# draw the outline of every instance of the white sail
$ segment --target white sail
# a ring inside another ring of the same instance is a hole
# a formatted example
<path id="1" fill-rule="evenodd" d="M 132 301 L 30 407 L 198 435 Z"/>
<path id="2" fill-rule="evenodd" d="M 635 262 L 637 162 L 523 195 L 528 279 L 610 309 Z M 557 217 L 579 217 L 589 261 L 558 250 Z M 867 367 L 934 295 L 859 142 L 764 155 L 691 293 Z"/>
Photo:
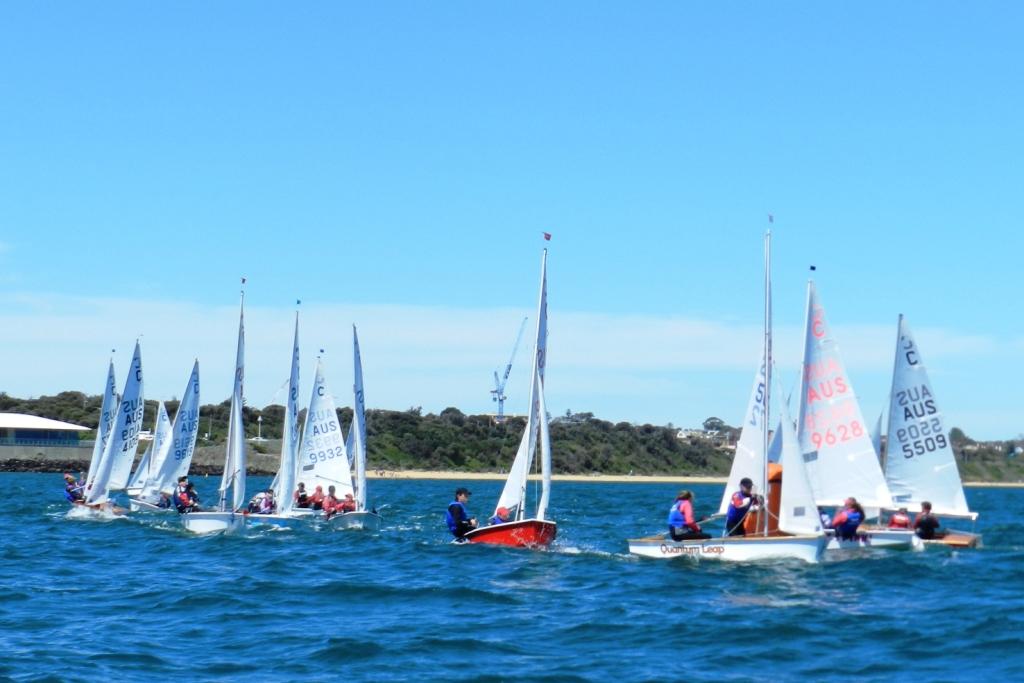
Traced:
<path id="1" fill-rule="evenodd" d="M 739 489 L 742 478 L 749 478 L 754 484 L 753 491 L 762 494 L 766 491 L 764 479 L 764 462 L 766 455 L 764 450 L 765 408 L 767 380 L 764 354 L 754 380 L 739 440 L 736 449 L 729 477 L 720 503 L 719 514 L 727 514 L 732 494 Z"/>
<path id="2" fill-rule="evenodd" d="M 780 463 L 782 467 L 782 486 L 779 516 L 779 529 L 787 533 L 821 535 L 823 531 L 814 496 L 806 470 L 795 428 L 785 402 L 780 402 L 781 417 L 779 429 L 781 433 L 781 448 Z"/>
<path id="3" fill-rule="evenodd" d="M 537 329 L 534 347 L 534 356 L 531 377 L 529 404 L 530 408 L 524 433 L 495 510 L 503 507 L 509 510 L 511 520 L 520 520 L 525 518 L 525 506 L 526 482 L 536 454 L 542 399 L 544 372 L 546 366 L 547 322 L 546 261 L 548 251 L 545 249 L 542 256 L 542 262 Z M 547 491 L 542 491 L 543 498 Z"/>
<path id="4" fill-rule="evenodd" d="M 170 435 L 171 425 L 164 403 L 160 401 L 158 405 L 152 438 L 135 471 L 132 475 L 127 485 L 128 489 L 142 489 L 158 469 L 160 465 L 159 459 L 162 447 L 166 444 Z"/>
<path id="5" fill-rule="evenodd" d="M 123 489 L 127 482 L 131 467 L 135 459 L 144 410 L 142 363 L 140 345 L 136 342 L 130 368 L 111 432 L 104 449 L 92 486 L 87 497 L 87 504 L 105 503 L 111 490 Z"/>
<path id="6" fill-rule="evenodd" d="M 116 391 L 116 386 L 114 366 L 111 358 L 109 365 L 106 383 L 101 405 L 101 413 L 95 442 L 86 479 L 86 492 L 91 491 L 92 485 L 115 419 L 119 401 Z"/>
<path id="7" fill-rule="evenodd" d="M 367 458 L 365 411 L 365 402 L 360 348 L 355 324 L 353 327 L 354 373 L 354 382 L 353 389 L 354 393 L 353 422 L 350 428 L 349 439 L 345 444 L 350 458 L 354 461 L 355 487 L 355 496 L 358 511 L 365 509 L 367 500 L 366 489 L 366 456 Z"/>
<path id="8" fill-rule="evenodd" d="M 875 424 L 871 432 L 871 443 L 876 453 L 881 457 L 882 451 L 881 439 L 882 435 L 882 426 L 884 411 L 881 411 L 878 416 Z"/>
<path id="9" fill-rule="evenodd" d="M 546 511 L 549 503 L 551 482 L 551 454 L 549 428 L 543 385 L 543 381 L 539 376 L 535 379 L 539 385 L 538 392 L 538 418 L 539 440 L 542 483 L 536 518 L 542 520 L 546 519 Z"/>
<path id="10" fill-rule="evenodd" d="M 946 427 L 918 348 L 904 318 L 900 314 L 889 414 L 886 478 L 892 491 L 895 506 L 918 507 L 922 501 L 931 501 L 934 513 L 957 516 L 973 516 L 968 507 Z"/>
<path id="11" fill-rule="evenodd" d="M 891 507 L 892 500 L 858 402 L 839 354 L 838 346 L 828 327 L 823 306 L 819 303 L 813 282 L 809 282 L 800 409 L 799 442 L 815 498 L 819 505 L 839 506 L 849 497 L 854 497 L 866 508 Z"/>
<path id="12" fill-rule="evenodd" d="M 161 492 L 172 493 L 179 477 L 187 475 L 194 452 L 199 426 L 200 392 L 198 359 L 194 364 L 187 386 L 170 429 L 169 435 L 161 443 L 160 449 L 157 453 L 152 476 L 146 482 L 140 498 L 155 503 Z"/>
<path id="13" fill-rule="evenodd" d="M 354 491 L 345 442 L 335 403 L 325 380 L 322 360 L 318 358 L 311 400 L 307 413 L 301 448 L 299 477 L 311 494 L 319 484 L 326 496 L 331 485 L 335 487 L 335 494 L 339 499 Z"/>
<path id="14" fill-rule="evenodd" d="M 231 398 L 225 467 L 220 486 L 220 511 L 240 510 L 245 505 L 246 469 L 247 463 L 245 437 L 242 408 L 244 403 L 244 293 L 241 307 L 236 356 L 236 370 L 232 396 Z M 232 506 L 228 509 L 227 494 L 228 488 L 232 488 Z"/>
<path id="15" fill-rule="evenodd" d="M 299 440 L 298 400 L 299 388 L 299 317 L 296 311 L 292 358 L 282 437 L 282 443 L 279 469 L 273 485 L 279 513 L 285 513 L 292 509 L 294 492 L 296 488 L 296 475 Z"/>

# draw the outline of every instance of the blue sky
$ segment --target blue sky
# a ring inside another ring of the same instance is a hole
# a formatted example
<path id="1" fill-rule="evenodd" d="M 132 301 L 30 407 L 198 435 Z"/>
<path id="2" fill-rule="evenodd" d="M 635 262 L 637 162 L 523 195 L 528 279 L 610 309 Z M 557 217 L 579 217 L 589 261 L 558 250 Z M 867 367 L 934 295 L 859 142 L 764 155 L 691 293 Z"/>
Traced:
<path id="1" fill-rule="evenodd" d="M 609 419 L 692 425 L 713 414 L 738 423 L 758 357 L 762 232 L 773 213 L 777 358 L 785 377 L 797 373 L 807 265 L 818 265 L 818 287 L 866 415 L 876 415 L 886 400 L 897 313 L 907 314 L 950 422 L 979 437 L 1008 438 L 1023 432 L 1016 396 L 1024 371 L 1024 328 L 1019 311 L 1024 134 L 1018 4 L 934 2 L 826 6 L 809 3 L 302 3 L 50 3 L 6 6 L 0 21 L 0 205 L 0 389 L 22 397 L 72 389 L 100 392 L 110 348 L 118 348 L 120 382 L 136 336 L 142 335 L 147 398 L 180 395 L 195 356 L 202 364 L 204 402 L 229 396 L 239 275 L 248 277 L 248 401 L 263 406 L 287 377 L 293 301 L 303 299 L 303 374 L 308 383 L 317 349 L 326 349 L 331 387 L 342 398 L 351 382 L 350 323 L 360 325 L 369 407 L 490 410 L 491 373 L 507 360 L 519 320 L 535 306 L 541 231 L 551 231 L 548 404 L 552 412 L 591 411 Z M 527 339 L 509 385 L 509 411 L 524 408 Z"/>

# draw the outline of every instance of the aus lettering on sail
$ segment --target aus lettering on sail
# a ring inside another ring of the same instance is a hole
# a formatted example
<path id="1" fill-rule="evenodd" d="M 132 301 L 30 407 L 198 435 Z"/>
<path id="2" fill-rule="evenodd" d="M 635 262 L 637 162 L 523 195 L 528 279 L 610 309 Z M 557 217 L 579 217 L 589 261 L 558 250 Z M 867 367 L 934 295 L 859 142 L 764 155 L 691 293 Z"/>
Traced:
<path id="1" fill-rule="evenodd" d="M 180 417 L 176 418 L 182 420 L 181 429 L 181 435 L 173 440 L 172 447 L 175 461 L 179 462 L 188 457 L 190 457 L 194 450 L 195 439 L 191 435 L 197 431 L 199 424 L 199 413 L 198 409 L 190 409 L 180 413 Z"/>
<path id="2" fill-rule="evenodd" d="M 121 438 L 123 442 L 122 451 L 127 452 L 128 450 L 137 446 L 137 440 L 134 444 L 129 441 L 136 439 L 140 433 L 143 419 L 144 409 L 144 403 L 141 399 L 137 398 L 132 400 L 124 400 L 121 404 L 121 409 L 125 415 L 125 428 L 122 429 Z"/>

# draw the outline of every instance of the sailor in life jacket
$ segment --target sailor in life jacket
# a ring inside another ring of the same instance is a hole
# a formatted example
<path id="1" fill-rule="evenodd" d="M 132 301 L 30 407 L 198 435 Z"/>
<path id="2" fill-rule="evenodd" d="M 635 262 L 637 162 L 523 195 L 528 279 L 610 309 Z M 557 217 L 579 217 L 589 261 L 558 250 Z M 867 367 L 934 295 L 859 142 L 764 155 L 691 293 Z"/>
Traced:
<path id="1" fill-rule="evenodd" d="M 310 506 L 313 510 L 323 510 L 324 508 L 323 502 L 325 498 L 321 484 L 315 487 L 314 493 L 308 497 L 308 499 Z"/>
<path id="2" fill-rule="evenodd" d="M 897 512 L 892 514 L 889 519 L 888 527 L 894 529 L 911 529 L 911 520 L 908 513 L 907 508 L 903 507 Z"/>
<path id="3" fill-rule="evenodd" d="M 494 515 L 489 521 L 489 525 L 493 525 L 505 523 L 509 522 L 510 512 L 506 507 L 498 507 Z"/>
<path id="4" fill-rule="evenodd" d="M 188 489 L 188 476 L 181 476 L 175 489 L 174 496 L 175 507 L 179 513 L 192 512 L 194 503 Z"/>
<path id="5" fill-rule="evenodd" d="M 70 472 L 64 473 L 65 487 L 64 495 L 70 504 L 79 504 L 84 503 L 85 498 L 84 493 L 84 484 L 76 479 Z"/>
<path id="6" fill-rule="evenodd" d="M 466 504 L 471 493 L 469 490 L 463 487 L 458 487 L 455 492 L 455 500 L 450 503 L 446 511 L 445 518 L 446 523 L 450 531 L 456 539 L 461 539 L 470 531 L 477 527 L 477 520 L 470 516 Z"/>
<path id="7" fill-rule="evenodd" d="M 728 508 L 725 526 L 727 536 L 745 536 L 744 522 L 753 503 L 762 504 L 763 500 L 760 496 L 752 493 L 753 481 L 749 478 L 744 477 L 740 482 L 740 489 L 732 494 Z"/>
<path id="8" fill-rule="evenodd" d="M 310 508 L 309 496 L 306 491 L 304 483 L 300 482 L 297 487 L 297 489 L 294 493 L 293 497 L 294 507 L 299 508 Z"/>
<path id="9" fill-rule="evenodd" d="M 835 530 L 837 537 L 843 540 L 854 540 L 857 529 L 866 517 L 863 509 L 856 499 L 851 497 L 846 499 L 844 503 L 844 507 L 833 516 L 831 527 Z"/>
<path id="10" fill-rule="evenodd" d="M 357 504 L 352 493 L 346 493 L 343 499 L 339 500 L 335 508 L 335 512 L 342 513 L 355 512 L 357 509 Z"/>
<path id="11" fill-rule="evenodd" d="M 694 539 L 708 539 L 712 537 L 708 534 L 704 533 L 694 517 L 692 501 L 694 495 L 688 490 L 681 490 L 677 496 L 669 512 L 667 521 L 671 538 L 676 541 Z"/>

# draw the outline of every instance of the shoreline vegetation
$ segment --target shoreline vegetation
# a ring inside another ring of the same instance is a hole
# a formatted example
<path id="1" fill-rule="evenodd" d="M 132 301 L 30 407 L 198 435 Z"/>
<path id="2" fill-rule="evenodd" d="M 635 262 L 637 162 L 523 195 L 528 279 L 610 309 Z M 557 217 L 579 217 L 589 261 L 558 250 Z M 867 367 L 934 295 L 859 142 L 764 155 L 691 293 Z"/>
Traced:
<path id="1" fill-rule="evenodd" d="M 740 430 L 712 416 L 693 429 L 602 420 L 591 413 L 567 411 L 550 419 L 553 473 L 555 481 L 676 482 L 722 482 L 728 475 Z M 372 477 L 378 471 L 397 478 L 501 479 L 514 458 L 526 422 L 524 417 L 510 416 L 498 423 L 492 415 L 467 415 L 452 406 L 432 415 L 415 406 L 404 411 L 367 409 L 368 469 Z M 960 428 L 953 428 L 949 434 L 962 478 L 971 485 L 1024 482 L 1024 437 L 1002 441 L 979 442 L 969 438 Z M 102 397 L 73 392 L 22 400 L 0 392 L 0 412 L 24 413 L 96 428 Z M 272 474 L 277 470 L 284 406 L 272 405 L 262 408 L 242 408 L 250 455 L 248 471 L 253 475 Z M 0 445 L 0 471 L 48 471 L 80 469 L 84 457 L 86 467 L 94 433 L 86 432 L 77 448 Z M 219 474 L 223 467 L 230 401 L 200 407 L 200 432 L 191 472 L 198 475 Z M 157 401 L 147 401 L 142 425 L 149 428 L 155 420 Z M 338 410 L 341 426 L 347 433 L 353 417 L 350 407 Z M 179 402 L 172 400 L 165 403 L 173 417 Z"/>

